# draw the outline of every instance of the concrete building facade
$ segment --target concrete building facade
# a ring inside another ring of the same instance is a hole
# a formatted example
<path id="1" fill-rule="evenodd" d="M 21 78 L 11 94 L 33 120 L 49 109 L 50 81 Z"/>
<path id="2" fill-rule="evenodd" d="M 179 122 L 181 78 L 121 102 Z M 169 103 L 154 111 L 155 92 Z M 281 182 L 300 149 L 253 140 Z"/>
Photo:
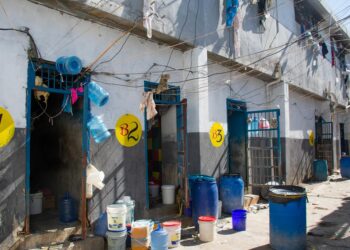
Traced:
<path id="1" fill-rule="evenodd" d="M 309 37 L 301 32 L 301 24 L 296 21 L 298 0 L 272 1 L 262 13 L 256 1 L 241 1 L 233 28 L 226 26 L 226 1 L 197 0 L 156 1 L 156 11 L 152 24 L 152 38 L 148 38 L 142 20 L 147 10 L 148 1 L 97 1 L 6 0 L 1 2 L 0 75 L 0 106 L 9 111 L 15 122 L 15 135 L 9 144 L 0 149 L 0 248 L 11 246 L 18 238 L 19 232 L 24 231 L 29 209 L 26 200 L 29 190 L 48 188 L 55 195 L 57 208 L 60 199 L 67 191 L 81 204 L 81 186 L 84 169 L 82 165 L 82 132 L 83 124 L 82 97 L 73 110 L 74 115 L 62 114 L 60 103 L 62 96 L 50 94 L 54 108 L 50 109 L 51 119 L 35 105 L 28 113 L 28 86 L 31 72 L 41 72 L 40 64 L 55 62 L 59 56 L 77 55 L 86 68 L 98 57 L 88 76 L 109 93 L 109 102 L 103 107 L 91 106 L 91 114 L 101 116 L 112 136 L 100 145 L 90 140 L 89 155 L 92 164 L 105 173 L 105 188 L 95 191 L 87 206 L 87 217 L 93 223 L 107 206 L 125 195 L 131 196 L 136 202 L 136 216 L 140 217 L 148 213 L 150 204 L 148 185 L 152 177 L 148 172 L 151 164 L 157 165 L 155 158 L 150 164 L 150 140 L 145 124 L 154 134 L 153 124 L 145 120 L 145 115 L 139 108 L 145 89 L 145 82 L 159 83 L 162 74 L 170 74 L 169 84 L 179 90 L 179 99 L 187 99 L 186 160 L 188 174 L 205 174 L 217 177 L 231 170 L 245 173 L 246 184 L 250 184 L 247 163 L 240 166 L 230 165 L 232 150 L 230 144 L 235 126 L 228 118 L 228 100 L 242 102 L 241 108 L 248 111 L 279 110 L 279 123 L 281 182 L 293 185 L 311 177 L 312 164 L 317 154 L 315 147 L 310 145 L 308 130 L 316 131 L 316 121 L 331 122 L 332 135 L 328 159 L 332 169 L 336 169 L 342 151 L 348 152 L 349 127 L 347 121 L 348 93 L 346 79 L 346 63 L 340 61 L 341 56 L 334 56 L 331 47 L 336 45 L 345 49 L 338 52 L 345 55 L 350 46 L 341 20 L 335 20 L 326 10 L 322 1 L 305 1 L 309 10 L 319 18 L 308 30 L 317 26 L 317 36 L 309 45 Z M 162 175 L 163 184 L 178 184 L 179 166 L 177 113 L 179 104 L 163 106 L 160 102 L 157 106 L 161 116 L 157 122 L 161 125 L 160 142 Z M 123 114 L 133 114 L 141 121 L 143 136 L 135 147 L 122 147 L 115 136 L 116 122 Z M 214 121 L 223 125 L 225 139 L 223 146 L 214 149 L 208 135 Z M 323 59 L 320 42 L 325 43 L 329 51 Z M 115 44 L 102 57 L 98 58 L 111 43 Z M 32 60 L 40 57 L 39 63 L 33 70 Z M 312 46 L 317 43 L 317 53 Z M 34 165 L 47 166 L 36 169 Z M 277 139 L 271 136 L 271 142 Z"/>

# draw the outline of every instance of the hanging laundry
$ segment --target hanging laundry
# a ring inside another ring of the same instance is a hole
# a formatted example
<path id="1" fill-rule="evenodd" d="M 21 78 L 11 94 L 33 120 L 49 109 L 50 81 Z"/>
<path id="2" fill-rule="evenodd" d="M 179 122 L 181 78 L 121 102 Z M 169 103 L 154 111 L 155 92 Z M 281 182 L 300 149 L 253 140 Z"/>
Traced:
<path id="1" fill-rule="evenodd" d="M 64 96 L 61 108 L 62 108 L 64 112 L 69 113 L 73 115 L 72 106 L 71 100 L 71 96 L 69 95 L 64 95 Z"/>
<path id="2" fill-rule="evenodd" d="M 235 58 L 241 57 L 240 56 L 240 29 L 241 19 L 241 15 L 240 11 L 238 11 L 235 17 L 233 26 L 234 28 L 234 35 L 233 33 L 234 38 L 234 42 Z"/>
<path id="3" fill-rule="evenodd" d="M 226 0 L 226 25 L 227 27 L 231 27 L 234 21 L 234 19 L 237 13 L 239 5 L 239 0 Z"/>
<path id="4" fill-rule="evenodd" d="M 71 91 L 71 103 L 74 104 L 75 104 L 78 99 L 78 93 L 82 93 L 84 90 L 84 88 L 82 87 L 78 87 L 80 88 L 72 88 Z"/>
<path id="5" fill-rule="evenodd" d="M 325 42 L 321 42 L 319 43 L 322 48 L 322 54 L 323 58 L 326 58 L 326 56 L 328 53 L 329 52 L 327 46 Z"/>
<path id="6" fill-rule="evenodd" d="M 158 112 L 157 113 L 156 106 L 156 105 L 153 98 L 153 93 L 152 91 L 148 91 L 143 94 L 144 98 L 140 105 L 140 109 L 143 113 L 146 107 L 147 119 L 148 120 L 149 120 L 156 116 Z"/>
<path id="7" fill-rule="evenodd" d="M 50 94 L 49 92 L 42 91 L 38 90 L 34 90 L 34 97 L 39 101 L 44 101 L 47 105 L 48 98 Z M 41 77 L 37 76 L 35 78 L 35 86 L 42 87 L 48 87 L 47 85 L 43 84 L 43 81 Z"/>
<path id="8" fill-rule="evenodd" d="M 262 27 L 265 28 L 265 25 L 267 10 L 266 11 L 267 0 L 258 0 L 258 12 L 259 22 Z"/>
<path id="9" fill-rule="evenodd" d="M 148 38 L 152 38 L 152 24 L 154 16 L 158 16 L 156 12 L 156 0 L 144 0 L 144 12 L 143 10 L 144 16 L 144 26 L 147 30 L 147 36 Z"/>
<path id="10" fill-rule="evenodd" d="M 335 58 L 335 48 L 333 39 L 331 37 L 330 41 L 331 39 L 331 62 L 332 66 L 335 66 L 336 65 Z"/>

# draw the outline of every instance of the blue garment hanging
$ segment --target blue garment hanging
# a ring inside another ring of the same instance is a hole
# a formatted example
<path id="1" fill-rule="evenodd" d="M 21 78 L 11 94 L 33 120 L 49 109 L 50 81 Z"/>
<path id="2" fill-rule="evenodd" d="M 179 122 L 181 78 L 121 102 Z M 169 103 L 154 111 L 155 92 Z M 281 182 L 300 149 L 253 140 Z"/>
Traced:
<path id="1" fill-rule="evenodd" d="M 67 113 L 73 114 L 72 109 L 71 99 L 70 95 L 64 95 L 64 96 L 62 104 L 63 111 Z"/>
<path id="2" fill-rule="evenodd" d="M 234 18 L 236 15 L 238 10 L 239 4 L 239 0 L 226 0 L 226 25 L 227 27 L 231 27 L 233 23 Z"/>

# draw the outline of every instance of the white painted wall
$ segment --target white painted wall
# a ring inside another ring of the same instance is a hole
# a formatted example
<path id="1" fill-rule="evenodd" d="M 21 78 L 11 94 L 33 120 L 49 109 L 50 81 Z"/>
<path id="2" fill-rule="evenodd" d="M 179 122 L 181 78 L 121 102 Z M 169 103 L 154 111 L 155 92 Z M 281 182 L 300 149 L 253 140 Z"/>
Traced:
<path id="1" fill-rule="evenodd" d="M 69 55 L 75 55 L 81 58 L 84 67 L 90 63 L 113 41 L 122 35 L 122 32 L 64 14 L 48 8 L 25 1 L 17 0 L 6 0 L 2 2 L 7 15 L 0 11 L 0 23 L 5 27 L 13 27 L 28 26 L 44 59 L 54 61 L 60 56 Z M 119 116 L 126 113 L 132 113 L 138 117 L 143 125 L 143 114 L 139 110 L 139 105 L 142 99 L 143 85 L 144 80 L 158 81 L 163 68 L 158 66 L 151 69 L 149 74 L 145 76 L 141 74 L 132 74 L 146 72 L 154 63 L 167 64 L 171 49 L 131 35 L 120 54 L 111 62 L 102 65 L 95 70 L 113 73 L 126 73 L 117 76 L 130 82 L 126 82 L 110 76 L 94 75 L 92 78 L 103 86 L 110 93 L 110 101 L 106 106 L 99 108 L 92 105 L 93 114 L 103 115 L 105 123 L 109 129 L 113 129 Z M 17 127 L 25 127 L 25 103 L 26 99 L 25 90 L 27 83 L 27 62 L 26 51 L 28 47 L 28 38 L 24 35 L 16 32 L 0 31 L 2 35 L 0 41 L 0 48 L 3 54 L 0 58 L 0 65 L 3 70 L 0 76 L 0 105 L 9 109 L 15 120 Z M 177 68 L 183 68 L 183 53 L 174 49 L 169 66 Z M 120 48 L 123 40 L 116 45 L 100 61 L 111 58 Z M 183 72 L 178 73 L 171 72 L 170 81 L 181 81 Z"/>

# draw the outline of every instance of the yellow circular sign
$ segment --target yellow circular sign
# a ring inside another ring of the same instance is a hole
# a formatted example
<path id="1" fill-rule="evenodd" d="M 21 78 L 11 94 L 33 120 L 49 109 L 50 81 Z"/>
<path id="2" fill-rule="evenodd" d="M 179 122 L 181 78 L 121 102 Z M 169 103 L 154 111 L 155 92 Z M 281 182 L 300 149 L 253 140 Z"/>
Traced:
<path id="1" fill-rule="evenodd" d="M 219 147 L 223 144 L 225 135 L 224 132 L 224 130 L 221 124 L 217 122 L 215 122 L 212 126 L 210 130 L 209 136 L 212 144 L 215 147 Z"/>
<path id="2" fill-rule="evenodd" d="M 13 120 L 9 112 L 5 109 L 1 107 L 0 108 L 0 148 L 5 146 L 10 142 L 14 135 L 15 129 L 15 125 Z"/>
<path id="3" fill-rule="evenodd" d="M 308 130 L 307 133 L 309 137 L 309 142 L 310 146 L 314 146 L 314 144 L 315 138 L 313 137 L 315 137 L 314 134 L 313 130 Z"/>
<path id="4" fill-rule="evenodd" d="M 122 116 L 121 116 L 118 121 L 117 121 L 115 130 L 115 134 L 119 142 L 122 146 L 128 147 L 132 147 L 136 145 L 140 140 L 142 136 L 142 128 L 141 124 L 139 120 L 136 116 L 130 114 L 126 114 Z"/>

